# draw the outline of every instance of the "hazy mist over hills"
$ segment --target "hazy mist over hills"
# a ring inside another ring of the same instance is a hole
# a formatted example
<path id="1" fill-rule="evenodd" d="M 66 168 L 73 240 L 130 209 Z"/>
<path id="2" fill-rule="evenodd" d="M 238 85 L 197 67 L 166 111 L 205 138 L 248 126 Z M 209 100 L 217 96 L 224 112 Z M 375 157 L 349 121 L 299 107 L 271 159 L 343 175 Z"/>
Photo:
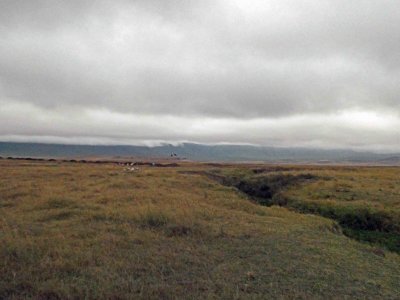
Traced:
<path id="1" fill-rule="evenodd" d="M 153 158 L 166 158 L 170 157 L 171 153 L 175 153 L 178 159 L 183 159 L 205 161 L 259 161 L 316 162 L 326 161 L 335 162 L 370 162 L 390 164 L 396 164 L 400 162 L 400 155 L 392 154 L 381 154 L 370 152 L 358 152 L 350 150 L 324 150 L 318 149 L 296 148 L 263 147 L 247 145 L 207 145 L 188 143 L 174 146 L 170 144 L 152 147 L 142 146 L 114 145 L 107 146 L 101 145 L 71 145 L 51 144 L 29 143 L 16 143 L 0 142 L 0 154 L 4 157 L 10 156 L 19 157 L 115 157 L 127 158 L 130 157 L 146 159 Z"/>

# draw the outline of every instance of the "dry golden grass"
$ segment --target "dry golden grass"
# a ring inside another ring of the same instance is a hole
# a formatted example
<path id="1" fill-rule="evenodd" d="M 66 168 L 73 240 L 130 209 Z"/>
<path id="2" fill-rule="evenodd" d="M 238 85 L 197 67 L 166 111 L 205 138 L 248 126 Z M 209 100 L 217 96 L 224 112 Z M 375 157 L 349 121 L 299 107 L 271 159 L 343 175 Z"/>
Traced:
<path id="1" fill-rule="evenodd" d="M 204 176 L 184 172 L 192 170 L 209 170 L 217 167 L 202 165 L 186 165 L 176 168 L 142 168 L 137 172 L 124 172 L 122 167 L 109 164 L 40 163 L 2 160 L 0 166 L 0 298 L 18 299 L 23 298 L 86 298 L 90 299 L 107 298 L 182 299 L 201 298 L 251 299 L 280 298 L 379 298 L 396 299 L 400 293 L 400 255 L 354 241 L 337 232 L 334 221 L 316 216 L 299 214 L 280 207 L 263 207 L 252 202 L 233 188 L 224 186 Z M 230 167 L 229 172 L 246 172 L 246 167 Z"/>
<path id="2" fill-rule="evenodd" d="M 291 193 L 297 197 L 306 198 L 310 200 L 343 202 L 355 204 L 366 205 L 379 209 L 389 209 L 400 210 L 400 167 L 344 167 L 325 170 L 323 168 L 315 169 L 312 173 L 322 177 L 322 179 L 292 190 Z"/>

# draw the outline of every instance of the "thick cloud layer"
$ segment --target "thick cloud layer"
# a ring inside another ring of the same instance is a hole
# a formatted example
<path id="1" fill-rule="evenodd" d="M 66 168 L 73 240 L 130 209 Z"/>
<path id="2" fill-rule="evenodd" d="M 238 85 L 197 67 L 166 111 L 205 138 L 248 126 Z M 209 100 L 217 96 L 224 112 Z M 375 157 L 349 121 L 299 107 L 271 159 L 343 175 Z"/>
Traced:
<path id="1" fill-rule="evenodd" d="M 236 0 L 214 1 L 209 0 L 137 1 L 34 1 L 2 0 L 0 4 L 0 139 L 90 143 L 141 143 L 157 141 L 177 142 L 181 141 L 247 143 L 267 145 L 368 148 L 386 150 L 400 150 L 400 39 L 398 33 L 400 22 L 400 2 L 363 0 L 355 1 L 299 0 L 253 1 Z"/>

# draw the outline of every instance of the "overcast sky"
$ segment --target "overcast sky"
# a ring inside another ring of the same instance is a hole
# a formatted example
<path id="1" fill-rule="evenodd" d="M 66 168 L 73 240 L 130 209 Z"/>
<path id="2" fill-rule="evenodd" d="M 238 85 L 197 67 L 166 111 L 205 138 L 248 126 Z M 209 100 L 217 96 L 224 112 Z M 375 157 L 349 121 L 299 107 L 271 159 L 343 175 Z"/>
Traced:
<path id="1" fill-rule="evenodd" d="M 400 2 L 380 0 L 308 0 L 234 0 L 84 1 L 0 0 L 0 141 L 31 141 L 94 144 L 155 144 L 159 142 L 246 143 L 261 145 L 365 149 L 400 152 Z"/>

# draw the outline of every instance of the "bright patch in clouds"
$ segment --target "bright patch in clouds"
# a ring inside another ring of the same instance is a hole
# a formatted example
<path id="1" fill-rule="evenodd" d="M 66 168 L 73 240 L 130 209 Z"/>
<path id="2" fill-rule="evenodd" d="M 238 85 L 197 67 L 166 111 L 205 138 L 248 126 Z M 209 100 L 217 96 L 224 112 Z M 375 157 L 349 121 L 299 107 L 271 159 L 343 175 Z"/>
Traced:
<path id="1" fill-rule="evenodd" d="M 72 144 L 117 144 L 156 145 L 167 142 L 178 143 L 187 142 L 248 144 L 289 147 L 293 146 L 327 148 L 342 148 L 349 147 L 357 149 L 390 150 L 394 151 L 399 150 L 399 136 L 392 128 L 400 128 L 400 120 L 395 114 L 381 114 L 374 112 L 346 111 L 335 114 L 315 114 L 299 115 L 276 118 L 257 118 L 244 120 L 236 118 L 212 118 L 165 115 L 158 116 L 139 114 L 112 112 L 104 109 L 96 110 L 86 109 L 78 113 L 75 109 L 49 110 L 37 108 L 29 104 L 17 103 L 9 104 L 3 103 L 0 112 L 0 139 L 11 141 L 54 142 Z M 16 134 L 8 134 L 11 128 Z M 374 138 L 377 142 L 371 143 Z"/>

